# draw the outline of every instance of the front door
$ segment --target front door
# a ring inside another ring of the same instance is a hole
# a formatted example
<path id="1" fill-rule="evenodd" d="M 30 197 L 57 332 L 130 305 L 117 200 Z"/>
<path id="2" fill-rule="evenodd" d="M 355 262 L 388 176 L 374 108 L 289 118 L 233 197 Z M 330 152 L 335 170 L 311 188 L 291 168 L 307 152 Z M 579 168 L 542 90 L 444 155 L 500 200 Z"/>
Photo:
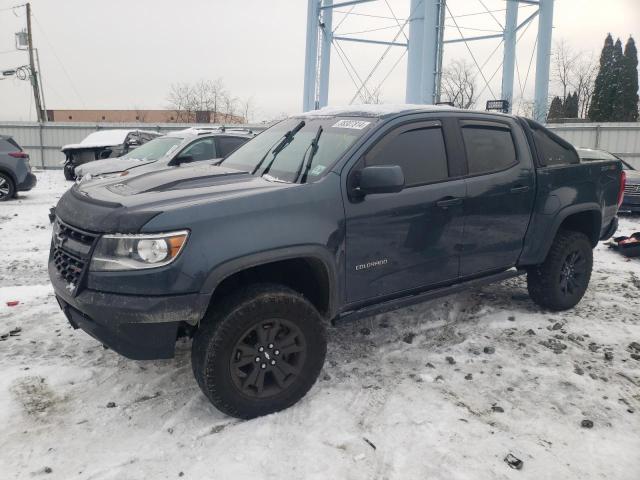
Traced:
<path id="1" fill-rule="evenodd" d="M 349 175 L 366 166 L 377 165 L 400 165 L 405 177 L 405 189 L 399 193 L 383 194 L 371 194 L 359 199 L 346 199 L 346 279 L 348 303 L 363 302 L 367 299 L 398 295 L 404 292 L 454 280 L 458 277 L 459 263 L 458 245 L 463 233 L 463 207 L 466 187 L 464 179 L 450 180 L 448 156 L 442 124 L 438 121 L 419 121 L 399 126 L 383 136 L 365 155 Z"/>

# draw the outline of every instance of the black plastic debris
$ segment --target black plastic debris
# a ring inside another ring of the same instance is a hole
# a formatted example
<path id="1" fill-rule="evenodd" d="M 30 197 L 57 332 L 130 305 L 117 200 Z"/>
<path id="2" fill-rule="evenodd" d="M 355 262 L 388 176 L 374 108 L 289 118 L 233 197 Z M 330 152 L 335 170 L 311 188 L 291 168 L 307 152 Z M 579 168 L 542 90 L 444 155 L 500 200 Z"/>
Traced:
<path id="1" fill-rule="evenodd" d="M 509 453 L 504 459 L 505 462 L 512 468 L 518 470 L 522 469 L 523 465 L 523 461 L 514 456 L 513 454 Z"/>
<path id="2" fill-rule="evenodd" d="M 588 419 L 583 419 L 581 422 L 581 427 L 591 429 L 589 428 L 593 428 L 594 424 L 594 422 Z"/>

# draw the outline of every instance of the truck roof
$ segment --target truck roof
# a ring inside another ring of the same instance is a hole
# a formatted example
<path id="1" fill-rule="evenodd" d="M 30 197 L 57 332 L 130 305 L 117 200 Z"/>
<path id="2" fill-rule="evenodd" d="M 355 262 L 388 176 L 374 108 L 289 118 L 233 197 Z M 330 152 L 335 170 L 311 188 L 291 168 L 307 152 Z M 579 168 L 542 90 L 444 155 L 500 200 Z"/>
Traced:
<path id="1" fill-rule="evenodd" d="M 304 117 L 327 116 L 343 116 L 364 117 L 383 118 L 404 113 L 423 112 L 462 111 L 463 110 L 446 105 L 403 104 L 361 104 L 363 105 L 332 106 L 306 112 L 300 115 Z"/>

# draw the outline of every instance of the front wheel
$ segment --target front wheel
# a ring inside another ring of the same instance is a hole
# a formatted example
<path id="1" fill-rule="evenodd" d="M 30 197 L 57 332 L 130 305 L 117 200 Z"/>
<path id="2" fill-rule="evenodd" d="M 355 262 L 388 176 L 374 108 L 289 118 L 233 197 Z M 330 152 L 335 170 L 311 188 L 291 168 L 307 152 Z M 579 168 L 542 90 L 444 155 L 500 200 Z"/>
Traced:
<path id="1" fill-rule="evenodd" d="M 195 377 L 202 391 L 217 408 L 228 415 L 240 418 L 252 418 L 275 412 L 291 406 L 304 396 L 315 382 L 322 368 L 326 352 L 326 333 L 323 321 L 316 309 L 300 294 L 286 287 L 277 285 L 257 285 L 240 292 L 213 309 L 194 336 L 192 351 L 192 366 Z"/>
<path id="2" fill-rule="evenodd" d="M 527 283 L 529 294 L 533 301 L 544 308 L 557 311 L 569 309 L 575 306 L 582 298 L 589 284 L 593 263 L 593 253 L 591 243 L 585 234 L 573 231 L 561 230 L 556 236 L 545 261 L 541 264 L 529 269 L 527 277 Z"/>

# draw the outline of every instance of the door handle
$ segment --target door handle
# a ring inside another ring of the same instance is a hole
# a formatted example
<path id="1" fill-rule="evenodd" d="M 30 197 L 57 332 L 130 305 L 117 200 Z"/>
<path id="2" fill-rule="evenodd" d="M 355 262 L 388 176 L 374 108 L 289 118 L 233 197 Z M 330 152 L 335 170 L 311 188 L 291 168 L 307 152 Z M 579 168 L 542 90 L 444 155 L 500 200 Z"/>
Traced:
<path id="1" fill-rule="evenodd" d="M 528 186 L 518 186 L 510 189 L 510 192 L 515 194 L 516 193 L 523 193 L 529 191 L 530 187 Z"/>
<path id="2" fill-rule="evenodd" d="M 448 207 L 462 204 L 462 198 L 449 198 L 447 199 L 443 199 L 436 202 L 436 206 L 445 209 L 449 208 Z"/>

